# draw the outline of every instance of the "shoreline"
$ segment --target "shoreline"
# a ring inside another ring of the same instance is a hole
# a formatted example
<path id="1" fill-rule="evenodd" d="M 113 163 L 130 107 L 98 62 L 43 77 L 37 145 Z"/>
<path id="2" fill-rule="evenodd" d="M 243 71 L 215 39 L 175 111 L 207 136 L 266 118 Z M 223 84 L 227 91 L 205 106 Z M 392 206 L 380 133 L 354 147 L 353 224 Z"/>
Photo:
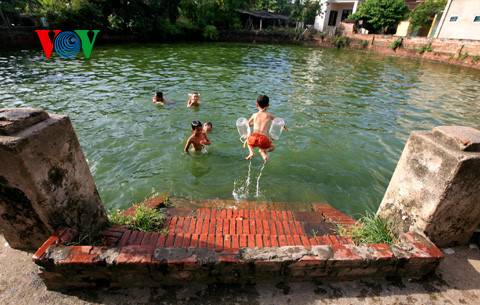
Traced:
<path id="1" fill-rule="evenodd" d="M 301 34 L 295 32 L 269 30 L 259 31 L 245 31 L 221 31 L 218 42 L 271 43 L 338 48 L 360 51 L 370 53 L 410 58 L 443 63 L 455 66 L 465 67 L 480 70 L 480 41 L 451 39 L 438 39 L 422 37 L 402 37 L 390 35 L 345 33 L 342 37 L 346 37 L 347 42 L 332 38 L 320 33 L 309 32 Z M 0 50 L 43 49 L 33 27 L 16 30 L 12 32 L 13 36 L 9 36 L 5 31 L 0 31 Z M 163 43 L 192 42 L 188 37 L 180 37 L 169 39 L 144 39 L 130 35 L 123 35 L 107 32 L 100 32 L 95 44 L 126 43 Z M 392 44 L 401 42 L 398 48 L 392 49 Z"/>

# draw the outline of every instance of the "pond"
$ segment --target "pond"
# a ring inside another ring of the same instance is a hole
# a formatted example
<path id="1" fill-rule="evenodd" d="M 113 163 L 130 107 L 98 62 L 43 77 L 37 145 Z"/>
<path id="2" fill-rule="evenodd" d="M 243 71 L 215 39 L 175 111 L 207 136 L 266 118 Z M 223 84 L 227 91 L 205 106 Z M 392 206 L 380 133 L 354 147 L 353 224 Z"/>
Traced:
<path id="1" fill-rule="evenodd" d="M 0 52 L 0 99 L 2 107 L 39 107 L 49 112 L 68 115 L 72 120 L 101 197 L 107 209 L 128 207 L 147 198 L 158 195 L 195 199 L 226 199 L 291 202 L 326 202 L 355 218 L 367 210 L 376 211 L 411 130 L 427 130 L 439 125 L 462 125 L 480 128 L 480 71 L 436 63 L 343 50 L 299 46 L 263 44 L 215 43 L 95 45 L 90 60 L 80 55 L 73 59 L 62 59 L 55 53 L 48 60 L 41 49 Z M 260 93 L 270 96 L 269 112 L 284 119 L 288 128 L 275 143 L 276 148 L 265 165 L 257 151 L 251 162 L 244 160 L 248 153 L 239 139 L 234 122 L 240 117 L 249 118 L 256 110 L 255 100 Z M 212 143 L 206 152 L 186 154 L 182 151 L 191 132 L 190 123 L 194 119 L 213 122 L 213 132 L 208 135 Z M 160 90 L 176 104 L 161 106 L 152 103 L 153 93 Z M 187 93 L 200 92 L 200 108 L 186 108 Z"/>

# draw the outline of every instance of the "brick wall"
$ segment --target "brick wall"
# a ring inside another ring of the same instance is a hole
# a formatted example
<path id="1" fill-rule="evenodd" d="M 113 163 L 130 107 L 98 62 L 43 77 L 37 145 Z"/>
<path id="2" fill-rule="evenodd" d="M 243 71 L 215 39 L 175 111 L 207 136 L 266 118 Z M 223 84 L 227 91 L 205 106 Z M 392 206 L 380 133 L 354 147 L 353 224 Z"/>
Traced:
<path id="1" fill-rule="evenodd" d="M 351 238 L 333 234 L 323 235 L 309 235 L 305 225 L 315 220 L 339 223 L 345 225 L 353 225 L 355 221 L 332 207 L 316 206 L 314 211 L 306 212 L 243 210 L 222 210 L 206 209 L 192 210 L 174 209 L 172 213 L 178 216 L 169 217 L 166 226 L 170 229 L 168 234 L 132 231 L 122 228 L 110 228 L 102 232 L 103 246 L 68 246 L 77 233 L 69 229 L 58 231 L 35 253 L 33 259 L 40 267 L 40 275 L 49 289 L 59 289 L 69 287 L 139 287 L 184 284 L 191 282 L 255 283 L 268 282 L 326 280 L 346 280 L 369 277 L 383 277 L 388 275 L 411 276 L 418 277 L 434 271 L 443 258 L 442 252 L 423 236 L 415 233 L 402 234 L 399 242 L 393 245 L 377 244 L 355 245 Z"/>
<path id="2" fill-rule="evenodd" d="M 364 50 L 377 53 L 425 59 L 442 62 L 479 69 L 480 69 L 480 60 L 475 60 L 474 56 L 480 56 L 480 41 L 472 40 L 441 39 L 437 38 L 415 37 L 400 37 L 387 35 L 358 34 L 345 32 L 345 35 L 349 37 L 350 44 L 349 48 Z M 392 51 L 391 46 L 395 40 L 402 40 L 402 46 Z M 422 46 L 431 47 L 431 51 L 426 51 L 422 54 L 418 53 Z"/>

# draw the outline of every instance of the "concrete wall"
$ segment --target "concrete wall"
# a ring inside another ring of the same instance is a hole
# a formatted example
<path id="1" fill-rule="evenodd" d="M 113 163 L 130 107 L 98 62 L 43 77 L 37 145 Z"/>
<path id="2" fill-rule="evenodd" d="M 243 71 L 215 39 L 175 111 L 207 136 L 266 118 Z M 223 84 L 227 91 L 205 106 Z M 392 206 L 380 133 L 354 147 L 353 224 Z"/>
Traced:
<path id="1" fill-rule="evenodd" d="M 480 16 L 480 1 L 476 0 L 449 0 L 446 6 L 445 12 L 443 15 L 437 30 L 435 37 L 439 38 L 462 39 L 467 39 L 480 40 L 480 21 L 474 22 L 475 16 Z M 452 17 L 457 17 L 456 21 L 452 21 Z"/>
<path id="2" fill-rule="evenodd" d="M 396 35 L 396 36 L 400 36 L 404 37 L 407 36 L 409 27 L 410 26 L 410 22 L 408 21 L 401 21 L 397 28 Z"/>
<path id="3" fill-rule="evenodd" d="M 377 214 L 394 222 L 398 231 L 403 232 L 413 231 L 418 229 L 422 231 L 438 246 L 447 246 L 451 244 L 466 244 L 480 223 L 480 131 L 469 127 L 455 126 L 439 126 L 430 131 L 413 131 L 410 136 L 393 175 Z"/>
<path id="4" fill-rule="evenodd" d="M 86 234 L 98 231 L 107 221 L 106 214 L 71 122 L 67 116 L 50 114 L 40 109 L 26 108 L 5 108 L 0 110 L 0 230 L 12 247 L 23 249 L 37 249 L 57 230 L 63 228 L 74 228 Z"/>

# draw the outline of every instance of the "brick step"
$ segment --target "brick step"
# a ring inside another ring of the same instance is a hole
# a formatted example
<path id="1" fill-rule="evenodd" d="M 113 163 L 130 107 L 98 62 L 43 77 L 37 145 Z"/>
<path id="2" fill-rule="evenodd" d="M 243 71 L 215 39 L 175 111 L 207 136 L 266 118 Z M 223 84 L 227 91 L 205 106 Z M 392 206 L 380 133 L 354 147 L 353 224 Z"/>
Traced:
<path id="1" fill-rule="evenodd" d="M 352 279 L 393 275 L 421 275 L 431 273 L 443 258 L 442 254 L 426 237 L 412 233 L 405 233 L 400 238 L 400 243 L 394 245 L 378 244 L 354 245 L 352 238 L 336 235 L 332 229 L 335 225 L 350 226 L 355 224 L 355 220 L 329 206 L 315 205 L 305 210 L 289 210 L 286 205 L 271 203 L 235 203 L 218 200 L 204 202 L 193 208 L 187 205 L 171 207 L 172 200 L 154 198 L 141 203 L 165 211 L 167 233 L 141 232 L 119 227 L 106 229 L 98 234 L 102 237 L 103 245 L 75 246 L 70 245 L 76 237 L 76 230 L 67 229 L 55 232 L 34 255 L 33 259 L 40 267 L 40 275 L 50 290 L 71 287 L 102 287 L 137 286 L 141 287 L 193 283 L 219 282 L 224 283 L 242 283 Z M 135 206 L 124 213 L 134 213 Z M 263 204 L 274 208 L 260 209 Z"/>
<path id="2" fill-rule="evenodd" d="M 173 217 L 167 217 L 166 225 L 169 233 L 210 234 L 261 234 L 284 235 L 300 235 L 307 236 L 300 221 L 280 221 L 256 219 L 245 220 L 239 219 L 211 219 L 195 218 Z M 327 223 L 319 223 L 318 230 L 314 233 L 310 231 L 308 235 L 316 235 L 335 234 L 332 229 L 334 225 Z"/>
<path id="3" fill-rule="evenodd" d="M 170 204 L 178 208 L 185 209 L 200 209 L 204 208 L 211 209 L 258 210 L 269 210 L 284 211 L 288 210 L 293 211 L 313 211 L 314 206 L 331 206 L 325 202 L 315 202 L 311 203 L 297 202 L 270 202 L 248 201 L 225 200 L 221 199 L 195 200 L 176 198 L 168 198 Z M 159 197 L 147 199 L 144 203 L 162 201 L 166 199 L 166 197 Z"/>
<path id="4" fill-rule="evenodd" d="M 285 221 L 306 221 L 313 222 L 324 221 L 333 222 L 348 226 L 354 225 L 356 221 L 335 209 L 330 206 L 324 204 L 320 205 L 312 204 L 309 211 L 284 209 L 276 210 L 255 208 L 264 204 L 270 205 L 275 203 L 269 203 L 247 202 L 247 205 L 255 207 L 245 209 L 241 208 L 242 202 L 238 203 L 230 208 L 225 209 L 215 208 L 207 208 L 208 203 L 215 202 L 219 200 L 201 201 L 197 201 L 204 204 L 200 207 L 195 209 L 182 207 L 175 204 L 171 207 L 174 199 L 170 199 L 166 198 L 150 198 L 141 204 L 152 208 L 163 208 L 169 216 L 201 218 L 230 219 L 259 219 Z M 136 208 L 135 205 L 123 212 L 126 214 L 132 214 Z M 168 201 L 168 206 L 164 203 Z M 230 202 L 234 204 L 235 200 Z"/>
<path id="5" fill-rule="evenodd" d="M 176 247 L 179 247 L 188 249 L 189 247 L 212 248 L 219 250 L 226 248 L 259 247 L 261 248 L 266 247 L 300 246 L 309 247 L 319 245 L 339 245 L 354 244 L 353 240 L 349 237 L 345 237 L 338 235 L 319 236 L 311 237 L 303 235 L 240 234 L 192 234 L 174 233 L 162 234 L 158 233 L 134 231 L 126 230 L 121 237 L 110 238 L 109 241 L 119 248 L 126 246 Z M 108 231 L 103 231 L 102 234 L 108 236 Z"/>

